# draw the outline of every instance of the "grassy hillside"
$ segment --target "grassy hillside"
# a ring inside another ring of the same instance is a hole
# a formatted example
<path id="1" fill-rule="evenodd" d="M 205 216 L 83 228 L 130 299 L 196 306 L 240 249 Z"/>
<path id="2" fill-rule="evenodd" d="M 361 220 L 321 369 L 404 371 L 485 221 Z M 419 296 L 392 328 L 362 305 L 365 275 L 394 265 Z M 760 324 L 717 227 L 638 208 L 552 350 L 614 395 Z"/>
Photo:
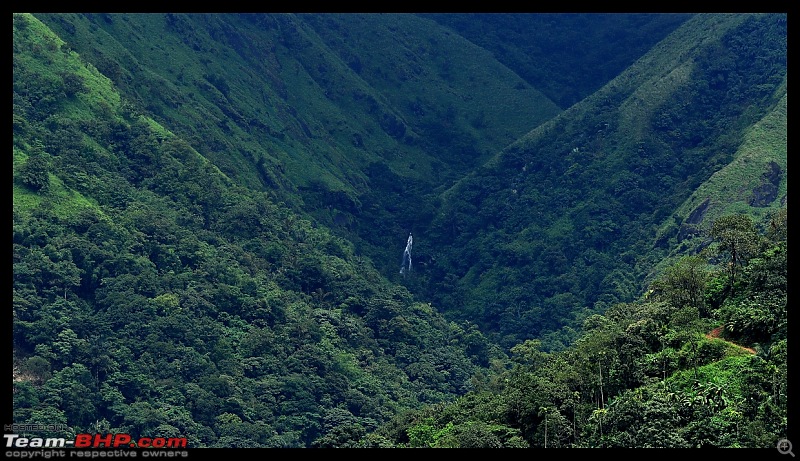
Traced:
<path id="1" fill-rule="evenodd" d="M 84 57 L 110 75 L 126 96 L 194 142 L 221 170 L 251 187 L 256 165 L 263 157 L 266 171 L 282 170 L 294 186 L 304 188 L 313 183 L 354 196 L 365 189 L 365 168 L 375 161 L 385 164 L 402 177 L 423 178 L 460 172 L 556 113 L 557 107 L 508 70 L 488 58 L 484 51 L 414 15 L 310 15 L 274 14 L 214 15 L 192 14 L 74 15 L 38 15 Z M 473 150 L 448 157 L 454 143 Z M 431 130 L 448 131 L 449 135 L 432 141 Z M 506 103 L 492 104 L 500 98 Z"/>
<path id="2" fill-rule="evenodd" d="M 595 92 L 629 66 L 692 15 L 683 13 L 496 13 L 428 13 L 423 15 L 449 28 L 470 41 L 492 53 L 495 58 L 565 109 Z"/>
<path id="3" fill-rule="evenodd" d="M 665 258 L 652 268 L 650 274 L 657 274 L 669 263 L 683 254 L 699 251 L 709 243 L 709 231 L 715 220 L 722 216 L 734 214 L 746 214 L 753 217 L 756 222 L 767 223 L 770 215 L 779 209 L 786 207 L 787 189 L 787 99 L 785 83 L 776 90 L 775 97 L 781 99 L 762 119 L 747 129 L 742 143 L 736 151 L 732 161 L 717 171 L 694 191 L 691 195 L 657 231 L 656 246 L 671 249 L 670 257 Z"/>
<path id="4" fill-rule="evenodd" d="M 778 14 L 671 15 L 658 21 L 635 16 L 598 21 L 581 37 L 569 34 L 547 43 L 578 45 L 607 25 L 616 31 L 582 65 L 630 44 L 605 70 L 631 62 L 622 73 L 547 80 L 562 67 L 546 65 L 553 52 L 531 53 L 547 68 L 532 78 L 533 61 L 509 59 L 534 45 L 515 41 L 520 23 L 485 43 L 468 36 L 474 24 L 445 27 L 441 16 L 399 14 L 90 14 L 14 14 L 13 45 L 13 297 L 14 423 L 67 424 L 73 431 L 187 438 L 192 447 L 525 446 L 663 446 L 766 446 L 786 432 L 786 16 Z M 408 232 L 414 234 L 413 271 L 397 273 Z M 564 31 L 588 18 L 555 15 L 548 26 Z M 650 47 L 627 42 L 648 31 L 662 39 Z"/>
<path id="5" fill-rule="evenodd" d="M 634 300 L 643 293 L 645 276 L 677 240 L 656 240 L 658 228 L 678 211 L 697 189 L 748 147 L 747 134 L 765 133 L 755 125 L 773 111 L 785 92 L 786 59 L 785 18 L 778 15 L 733 15 L 694 16 L 603 88 L 520 139 L 442 194 L 443 206 L 428 237 L 435 251 L 419 256 L 436 262 L 427 268 L 424 291 L 453 318 L 471 319 L 508 345 L 549 334 L 565 325 L 570 327 L 549 337 L 547 348 L 567 344 L 586 315 L 606 309 L 617 302 Z M 742 196 L 749 197 L 769 161 L 749 171 L 756 177 L 728 176 L 726 187 L 741 191 Z M 776 129 L 768 157 L 785 157 L 784 131 Z M 771 209 L 780 206 L 778 194 L 762 195 Z M 777 182 L 786 173 L 777 161 Z"/>
<path id="6" fill-rule="evenodd" d="M 70 432 L 49 435 L 69 438 L 78 433 L 126 432 L 135 437 L 186 437 L 189 447 L 300 447 L 338 445 L 357 439 L 403 409 L 452 398 L 471 387 L 470 376 L 494 358 L 503 357 L 474 327 L 447 322 L 432 306 L 415 300 L 407 290 L 382 278 L 369 261 L 356 255 L 352 246 L 278 201 L 281 194 L 246 188 L 217 168 L 182 136 L 141 112 L 116 86 L 33 15 L 14 14 L 14 97 L 13 298 L 14 422 L 22 424 L 65 424 Z"/>
<path id="7" fill-rule="evenodd" d="M 508 69 L 493 60 L 490 54 L 446 29 L 416 15 L 304 14 L 246 14 L 242 15 L 162 14 L 105 15 L 39 14 L 40 18 L 86 59 L 109 77 L 136 109 L 169 127 L 238 184 L 279 194 L 279 199 L 352 241 L 387 275 L 396 272 L 396 241 L 402 244 L 411 230 L 426 227 L 435 212 L 434 190 L 448 185 L 521 135 L 559 112 L 557 106 Z"/>

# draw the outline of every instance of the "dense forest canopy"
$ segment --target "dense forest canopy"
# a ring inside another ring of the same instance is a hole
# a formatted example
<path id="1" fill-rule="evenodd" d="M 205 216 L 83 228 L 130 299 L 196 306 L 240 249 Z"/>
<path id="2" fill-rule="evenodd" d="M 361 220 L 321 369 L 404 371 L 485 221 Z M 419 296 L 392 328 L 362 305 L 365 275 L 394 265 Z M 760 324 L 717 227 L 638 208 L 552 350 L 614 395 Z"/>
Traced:
<path id="1" fill-rule="evenodd" d="M 492 52 L 494 57 L 563 108 L 567 108 L 598 90 L 692 15 L 684 13 L 649 14 L 645 13 L 585 13 L 578 12 L 569 14 L 549 13 L 428 13 L 422 15 L 454 30 L 472 42 Z"/>
<path id="2" fill-rule="evenodd" d="M 748 128 L 781 106 L 786 60 L 785 24 L 770 16 L 743 18 L 718 26 L 720 42 L 696 44 L 697 30 L 712 30 L 719 18 L 702 16 L 693 19 L 666 41 L 672 48 L 655 50 L 592 96 L 498 154 L 493 161 L 475 170 L 452 187 L 432 225 L 431 238 L 439 249 L 427 292 L 433 301 L 457 318 L 472 319 L 507 346 L 528 339 L 548 337 L 548 350 L 571 342 L 582 317 L 603 311 L 615 303 L 631 301 L 643 292 L 645 275 L 664 253 L 652 247 L 659 227 L 666 222 L 691 224 L 674 212 L 718 169 L 738 156 Z M 758 178 L 776 167 L 775 192 L 766 203 L 751 208 L 778 207 L 782 196 L 778 191 L 786 169 L 784 150 L 760 152 L 746 175 Z M 687 237 L 676 228 L 660 237 L 678 243 Z M 761 185 L 748 184 L 743 196 Z M 688 43 L 695 47 L 690 58 L 686 57 Z M 442 289 L 452 283 L 456 289 Z"/>
<path id="3" fill-rule="evenodd" d="M 79 433 L 124 433 L 137 437 L 185 438 L 188 447 L 773 447 L 787 432 L 786 14 L 502 14 L 13 14 L 13 423 L 56 427 L 25 436 L 74 438 Z"/>

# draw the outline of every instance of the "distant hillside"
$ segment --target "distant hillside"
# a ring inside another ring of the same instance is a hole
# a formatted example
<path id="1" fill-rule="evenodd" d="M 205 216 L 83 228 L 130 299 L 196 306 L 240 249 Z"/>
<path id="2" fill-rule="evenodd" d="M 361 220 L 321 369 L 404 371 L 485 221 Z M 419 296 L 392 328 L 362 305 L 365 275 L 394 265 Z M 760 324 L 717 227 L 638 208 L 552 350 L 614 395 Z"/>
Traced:
<path id="1" fill-rule="evenodd" d="M 453 318 L 476 320 L 485 331 L 492 331 L 508 345 L 547 334 L 566 325 L 576 327 L 587 314 L 602 311 L 618 302 L 636 299 L 642 292 L 645 275 L 678 241 L 679 226 L 657 232 L 701 185 L 739 156 L 747 159 L 755 141 L 763 153 L 749 169 L 736 168 L 736 175 L 721 172 L 711 184 L 725 182 L 725 189 L 738 190 L 736 211 L 779 208 L 782 199 L 778 191 L 785 182 L 785 131 L 759 128 L 772 125 L 762 121 L 786 95 L 786 28 L 785 15 L 729 15 L 694 16 L 603 88 L 514 143 L 442 195 L 443 205 L 427 238 L 431 241 L 430 260 L 424 292 Z M 568 343 L 573 332 L 568 328 L 545 343 L 549 348 Z M 759 193 L 764 182 L 774 185 L 772 194 Z M 760 202 L 742 203 L 757 194 Z"/>
<path id="2" fill-rule="evenodd" d="M 389 167 L 396 175 L 436 182 L 463 172 L 559 111 L 557 107 L 513 73 L 491 59 L 486 52 L 431 22 L 413 15 L 295 14 L 133 14 L 129 15 L 77 14 L 40 14 L 40 18 L 61 35 L 70 46 L 112 79 L 126 97 L 191 141 L 224 172 L 244 184 L 272 186 L 269 177 L 286 177 L 295 188 L 321 187 L 332 192 L 342 191 L 352 202 L 369 185 L 368 167 L 376 162 Z"/>
<path id="3" fill-rule="evenodd" d="M 191 447 L 507 446 L 651 446 L 651 436 L 669 446 L 761 446 L 785 430 L 787 111 L 786 14 L 492 16 L 389 14 L 148 14 L 38 13 L 13 15 L 13 423 L 66 425 L 72 431 L 186 438 Z M 399 271 L 408 233 L 414 236 L 410 270 Z M 704 335 L 721 327 L 725 339 L 752 349 L 756 354 Z M 626 408 L 643 417 L 634 432 Z"/>
<path id="4" fill-rule="evenodd" d="M 309 213 L 370 256 L 385 275 L 396 270 L 394 239 L 404 243 L 409 231 L 427 226 L 436 210 L 429 198 L 436 188 L 449 185 L 515 139 L 559 112 L 558 107 L 485 51 L 433 22 L 411 14 L 245 14 L 241 15 L 165 14 L 38 14 L 40 18 L 85 59 L 107 75 L 134 106 L 183 137 L 231 179 L 250 188 L 269 190 L 300 213 Z"/>
<path id="5" fill-rule="evenodd" d="M 766 115 L 747 130 L 743 141 L 737 150 L 733 160 L 716 172 L 696 190 L 658 230 L 656 245 L 663 248 L 671 248 L 673 257 L 697 251 L 708 244 L 708 232 L 715 220 L 721 216 L 742 213 L 752 216 L 758 222 L 765 222 L 772 212 L 787 205 L 787 97 L 784 79 L 775 94 L 782 97 Z M 665 259 L 651 270 L 655 274 L 671 259 Z"/>
<path id="6" fill-rule="evenodd" d="M 244 187 L 242 177 L 230 177 L 203 155 L 213 148 L 188 134 L 187 126 L 175 123 L 176 132 L 144 112 L 106 76 L 33 15 L 14 14 L 13 193 L 13 422 L 20 424 L 64 425 L 70 432 L 50 431 L 49 436 L 72 438 L 78 433 L 126 433 L 134 437 L 184 437 L 189 447 L 304 447 L 337 444 L 361 437 L 401 410 L 450 399 L 467 391 L 473 373 L 503 355 L 473 326 L 448 322 L 430 304 L 415 300 L 408 290 L 383 278 L 368 259 L 356 255 L 351 243 L 333 235 L 279 200 L 289 192 Z M 149 90 L 168 94 L 170 83 L 135 65 L 154 85 Z M 186 103 L 187 117 L 195 111 L 210 116 L 207 105 Z M 124 83 L 124 71 L 114 76 Z M 95 27 L 97 37 L 109 38 Z"/>
<path id="7" fill-rule="evenodd" d="M 492 53 L 493 57 L 565 109 L 598 90 L 681 24 L 693 15 L 684 13 L 604 13 L 600 12 L 582 13 L 428 13 L 422 15 L 450 28 L 470 41 Z"/>

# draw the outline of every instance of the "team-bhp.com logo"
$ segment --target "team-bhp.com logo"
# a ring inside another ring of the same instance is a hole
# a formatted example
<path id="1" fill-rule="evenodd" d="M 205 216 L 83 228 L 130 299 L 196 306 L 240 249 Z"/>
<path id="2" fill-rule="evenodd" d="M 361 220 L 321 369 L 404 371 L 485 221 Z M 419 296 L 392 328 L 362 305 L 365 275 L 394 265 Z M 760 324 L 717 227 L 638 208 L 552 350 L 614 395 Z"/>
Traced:
<path id="1" fill-rule="evenodd" d="M 77 434 L 73 441 L 62 438 L 22 437 L 16 434 L 3 434 L 6 441 L 6 447 L 11 448 L 121 448 L 125 447 L 136 448 L 187 448 L 187 438 L 169 437 L 141 437 L 135 440 L 128 434 L 120 433 L 118 434 Z"/>

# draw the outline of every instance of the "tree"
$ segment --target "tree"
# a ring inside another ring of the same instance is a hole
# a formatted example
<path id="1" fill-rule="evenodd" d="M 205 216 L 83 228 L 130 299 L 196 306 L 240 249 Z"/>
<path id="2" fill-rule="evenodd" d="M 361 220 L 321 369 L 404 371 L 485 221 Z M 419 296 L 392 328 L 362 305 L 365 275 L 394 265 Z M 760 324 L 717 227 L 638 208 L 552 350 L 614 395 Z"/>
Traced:
<path id="1" fill-rule="evenodd" d="M 453 423 L 449 422 L 442 428 L 437 427 L 436 423 L 432 417 L 427 417 L 422 421 L 408 429 L 409 447 L 414 448 L 424 448 L 443 447 L 440 443 L 440 439 L 449 439 L 448 435 L 453 431 L 454 427 Z"/>
<path id="2" fill-rule="evenodd" d="M 747 214 L 721 216 L 712 224 L 711 235 L 718 244 L 718 254 L 729 256 L 728 264 L 729 288 L 733 292 L 739 267 L 744 266 L 747 262 L 760 248 L 761 239 L 752 220 Z"/>
<path id="3" fill-rule="evenodd" d="M 95 404 L 97 399 L 93 379 L 90 372 L 84 365 L 77 363 L 64 368 L 60 371 L 53 374 L 53 377 L 44 384 L 44 395 L 48 395 L 49 403 L 53 403 L 64 412 L 70 425 L 73 426 L 84 427 L 96 418 L 97 412 Z"/>
<path id="4" fill-rule="evenodd" d="M 63 82 L 63 90 L 68 97 L 72 97 L 80 93 L 87 93 L 88 89 L 85 83 L 85 79 L 83 76 L 69 72 L 62 72 L 61 75 Z"/>
<path id="5" fill-rule="evenodd" d="M 787 208 L 784 207 L 771 214 L 771 216 L 767 233 L 768 237 L 777 242 L 786 242 L 787 238 L 787 219 L 788 217 Z"/>
<path id="6" fill-rule="evenodd" d="M 676 264 L 667 269 L 664 273 L 654 284 L 654 289 L 660 293 L 673 309 L 679 309 L 685 307 L 697 308 L 703 314 L 707 314 L 703 297 L 705 286 L 710 276 L 703 258 L 695 255 L 682 257 Z"/>
<path id="7" fill-rule="evenodd" d="M 49 189 L 50 184 L 49 175 L 50 166 L 46 154 L 36 152 L 32 154 L 23 165 L 19 168 L 19 179 L 27 186 L 38 192 L 46 193 Z"/>

